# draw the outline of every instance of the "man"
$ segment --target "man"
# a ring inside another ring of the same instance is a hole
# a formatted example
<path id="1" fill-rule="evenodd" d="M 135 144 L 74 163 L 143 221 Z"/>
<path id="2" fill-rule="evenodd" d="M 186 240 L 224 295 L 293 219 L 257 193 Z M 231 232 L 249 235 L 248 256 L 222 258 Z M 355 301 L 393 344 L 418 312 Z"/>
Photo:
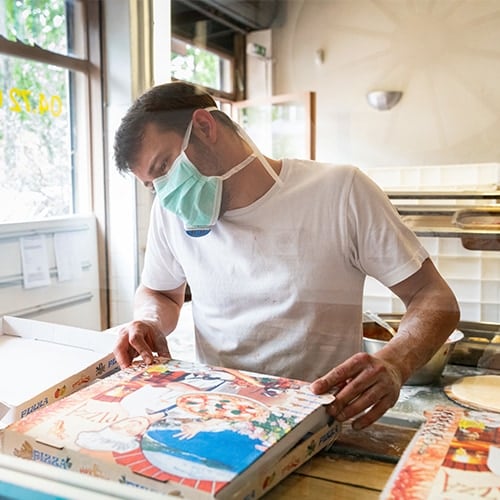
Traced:
<path id="1" fill-rule="evenodd" d="M 184 297 L 186 283 L 190 284 L 198 360 L 209 364 L 311 380 L 311 389 L 318 394 L 338 387 L 336 399 L 328 411 L 340 421 L 353 418 L 353 426 L 360 429 L 374 422 L 397 401 L 401 386 L 417 368 L 426 363 L 457 325 L 459 314 L 456 299 L 413 233 L 405 226 L 384 193 L 356 168 L 301 160 L 277 160 L 263 157 L 247 135 L 216 107 L 212 98 L 192 85 L 179 82 L 155 86 L 136 101 L 123 119 L 115 139 L 115 159 L 119 170 L 132 172 L 144 185 L 157 191 L 152 211 L 141 285 L 136 294 L 134 320 L 121 329 L 115 353 L 120 366 L 126 367 L 137 354 L 150 364 L 154 352 L 169 356 L 166 336 L 175 328 Z M 406 307 L 397 336 L 374 357 L 362 352 L 362 301 L 365 276 L 374 276 L 401 298 Z"/>

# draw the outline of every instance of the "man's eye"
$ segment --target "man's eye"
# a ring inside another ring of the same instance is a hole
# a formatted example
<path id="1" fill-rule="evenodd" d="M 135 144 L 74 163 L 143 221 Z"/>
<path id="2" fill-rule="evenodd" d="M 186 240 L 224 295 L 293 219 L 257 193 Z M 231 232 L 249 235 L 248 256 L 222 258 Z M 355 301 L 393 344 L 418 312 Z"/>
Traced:
<path id="1" fill-rule="evenodd" d="M 165 174 L 167 171 L 169 167 L 167 160 L 165 160 L 161 163 L 160 168 L 160 172 L 163 174 Z"/>

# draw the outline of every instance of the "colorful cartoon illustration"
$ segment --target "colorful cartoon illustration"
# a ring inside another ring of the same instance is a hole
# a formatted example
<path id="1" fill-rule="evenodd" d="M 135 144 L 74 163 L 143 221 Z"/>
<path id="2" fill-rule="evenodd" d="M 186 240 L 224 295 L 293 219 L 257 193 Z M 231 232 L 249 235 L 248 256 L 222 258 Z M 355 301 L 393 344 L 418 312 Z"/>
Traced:
<path id="1" fill-rule="evenodd" d="M 320 397 L 310 393 L 307 383 L 172 360 L 158 364 L 135 366 L 104 379 L 101 383 L 88 386 L 77 396 L 65 400 L 60 413 L 37 422 L 38 432 L 46 436 L 52 445 L 56 442 L 68 449 L 77 447 L 79 453 L 126 466 L 134 473 L 163 481 L 191 482 L 196 488 L 214 492 L 247 468 L 315 409 L 322 406 Z M 85 472 L 93 469 L 85 462 Z"/>
<path id="2" fill-rule="evenodd" d="M 55 393 L 54 391 L 54 396 L 56 399 L 61 397 L 65 394 L 67 389 L 65 384 L 63 386 L 56 388 Z"/>

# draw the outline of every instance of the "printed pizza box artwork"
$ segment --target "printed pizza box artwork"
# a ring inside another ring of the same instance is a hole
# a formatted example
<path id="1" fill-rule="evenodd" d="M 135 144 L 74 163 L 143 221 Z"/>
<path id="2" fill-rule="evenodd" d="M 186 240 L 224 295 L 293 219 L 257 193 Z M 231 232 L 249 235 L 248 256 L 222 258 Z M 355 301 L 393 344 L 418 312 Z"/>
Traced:
<path id="1" fill-rule="evenodd" d="M 398 500 L 405 499 L 421 500 L 428 499 L 449 499 L 455 500 L 476 498 L 489 499 L 500 499 L 500 413 L 464 409 L 448 406 L 438 406 L 428 415 L 427 419 L 410 443 L 383 491 L 381 498 Z"/>
<path id="2" fill-rule="evenodd" d="M 324 406 L 333 400 L 333 395 L 313 395 L 307 382 L 160 358 L 159 362 L 149 366 L 140 363 L 105 378 L 9 426 L 5 431 L 3 449 L 6 453 L 158 491 L 185 494 L 190 498 L 241 498 L 258 496 L 315 453 L 334 440 L 338 432 L 338 425 L 331 423 Z"/>

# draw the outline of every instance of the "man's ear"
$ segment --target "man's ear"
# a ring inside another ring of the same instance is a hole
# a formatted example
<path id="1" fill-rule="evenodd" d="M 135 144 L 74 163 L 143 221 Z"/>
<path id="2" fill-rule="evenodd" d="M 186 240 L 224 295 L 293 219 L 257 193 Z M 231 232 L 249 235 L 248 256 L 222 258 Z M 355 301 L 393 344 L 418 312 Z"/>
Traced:
<path id="1" fill-rule="evenodd" d="M 193 123 L 193 131 L 199 139 L 205 142 L 214 143 L 217 138 L 217 123 L 216 121 L 209 111 L 207 111 L 204 109 L 198 109 L 194 111 L 192 119 Z"/>

